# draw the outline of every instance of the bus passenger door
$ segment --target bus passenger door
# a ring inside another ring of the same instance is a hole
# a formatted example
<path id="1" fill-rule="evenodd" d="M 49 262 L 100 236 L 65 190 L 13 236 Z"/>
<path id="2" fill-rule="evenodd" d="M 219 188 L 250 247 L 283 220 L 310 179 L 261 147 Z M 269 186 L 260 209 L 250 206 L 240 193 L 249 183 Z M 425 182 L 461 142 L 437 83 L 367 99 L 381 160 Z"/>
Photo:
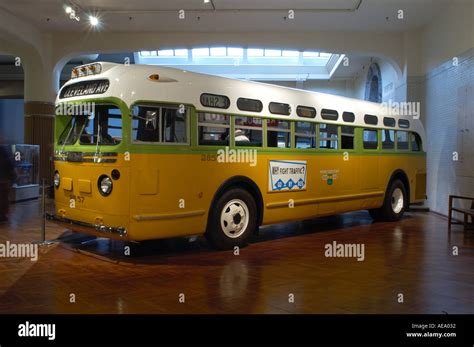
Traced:
<path id="1" fill-rule="evenodd" d="M 376 129 L 359 129 L 362 132 L 360 148 L 360 192 L 362 196 L 359 200 L 359 209 L 370 209 L 380 207 L 383 201 L 383 194 L 381 195 L 377 194 L 368 196 L 363 194 L 377 193 L 382 191 L 380 182 L 382 181 L 381 176 L 381 169 L 380 150 L 380 132 Z"/>
<path id="2" fill-rule="evenodd" d="M 360 183 L 361 179 L 360 172 L 361 161 L 356 149 L 357 147 L 357 137 L 356 128 L 349 126 L 340 126 L 340 150 L 343 150 L 342 155 L 339 156 L 338 165 L 339 172 L 336 181 L 338 188 L 336 191 L 337 195 L 341 197 L 340 201 L 337 201 L 337 213 L 354 210 L 358 208 L 358 202 L 350 197 L 360 192 Z"/>
<path id="3" fill-rule="evenodd" d="M 360 172 L 359 174 L 360 159 L 354 148 L 356 143 L 355 131 L 354 127 L 321 124 L 319 130 L 320 137 L 319 148 L 325 151 L 327 154 L 319 156 L 319 183 L 317 189 L 317 194 L 322 200 L 318 207 L 318 214 L 323 215 L 334 214 L 352 210 L 357 206 L 351 196 L 359 192 Z"/>
<path id="4" fill-rule="evenodd" d="M 361 129 L 362 133 L 361 154 L 360 173 L 361 193 L 375 191 L 379 189 L 379 175 L 380 171 L 379 166 L 379 154 L 378 149 L 379 145 L 377 129 Z"/>

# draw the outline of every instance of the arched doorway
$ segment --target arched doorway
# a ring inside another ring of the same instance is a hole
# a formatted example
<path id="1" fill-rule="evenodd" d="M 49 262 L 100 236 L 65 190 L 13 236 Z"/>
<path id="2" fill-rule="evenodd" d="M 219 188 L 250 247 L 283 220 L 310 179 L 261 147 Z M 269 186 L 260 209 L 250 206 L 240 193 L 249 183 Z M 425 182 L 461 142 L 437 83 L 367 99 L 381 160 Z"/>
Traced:
<path id="1" fill-rule="evenodd" d="M 369 101 L 381 103 L 382 99 L 382 80 L 380 68 L 377 63 L 372 63 L 369 69 L 366 82 L 365 95 L 365 99 Z"/>

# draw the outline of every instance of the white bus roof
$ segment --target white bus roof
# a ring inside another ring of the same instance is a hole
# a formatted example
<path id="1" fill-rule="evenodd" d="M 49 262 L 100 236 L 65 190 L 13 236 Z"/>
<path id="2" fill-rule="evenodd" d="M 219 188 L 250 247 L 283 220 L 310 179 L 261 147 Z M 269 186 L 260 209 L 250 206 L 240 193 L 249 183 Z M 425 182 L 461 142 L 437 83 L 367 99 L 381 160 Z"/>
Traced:
<path id="1" fill-rule="evenodd" d="M 353 126 L 409 130 L 418 133 L 425 144 L 425 131 L 419 118 L 411 115 L 401 115 L 391 112 L 389 108 L 381 104 L 351 98 L 257 82 L 238 80 L 186 71 L 178 69 L 151 65 L 126 65 L 102 62 L 93 64 L 100 65 L 99 73 L 83 77 L 73 78 L 66 83 L 61 90 L 70 85 L 80 82 L 108 79 L 110 86 L 104 93 L 63 98 L 58 95 L 57 102 L 74 101 L 110 97 L 115 97 L 120 99 L 130 106 L 138 102 L 160 102 L 193 105 L 197 110 L 223 114 L 250 115 L 257 117 L 269 116 L 279 119 L 322 122 L 332 124 L 345 124 Z M 201 104 L 200 98 L 203 93 L 208 94 L 222 95 L 228 97 L 230 101 L 229 107 L 225 109 L 207 107 Z M 263 103 L 263 110 L 259 112 L 240 111 L 237 107 L 237 98 L 257 99 Z M 291 105 L 291 112 L 289 116 L 285 115 L 270 114 L 268 107 L 271 102 L 283 103 Z M 315 118 L 303 118 L 296 114 L 297 106 L 315 107 L 317 113 Z M 321 109 L 336 110 L 339 114 L 339 119 L 335 121 L 321 118 Z M 378 117 L 378 125 L 367 124 L 364 119 L 365 115 L 374 115 Z M 355 116 L 354 122 L 343 122 L 342 117 L 343 112 L 352 112 Z M 396 122 L 395 126 L 384 126 L 384 117 L 394 118 Z M 409 127 L 399 127 L 399 120 L 405 120 L 409 122 Z M 151 75 L 158 75 L 158 80 L 151 79 Z"/>

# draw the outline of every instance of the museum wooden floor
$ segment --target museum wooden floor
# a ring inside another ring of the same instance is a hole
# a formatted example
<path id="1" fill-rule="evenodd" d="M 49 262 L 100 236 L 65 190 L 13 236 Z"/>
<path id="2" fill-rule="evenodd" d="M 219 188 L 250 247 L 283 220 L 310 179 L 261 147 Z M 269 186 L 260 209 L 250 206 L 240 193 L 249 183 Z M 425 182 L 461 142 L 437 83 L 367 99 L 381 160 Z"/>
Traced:
<path id="1" fill-rule="evenodd" d="M 104 239 L 90 240 L 63 230 L 52 224 L 47 223 L 47 238 L 63 238 L 61 243 L 40 249 L 39 260 L 0 258 L 0 313 L 474 313 L 474 231 L 465 233 L 456 225 L 448 238 L 446 218 L 430 213 L 408 213 L 402 221 L 397 223 L 373 223 L 365 211 L 337 216 L 262 228 L 260 235 L 236 256 L 232 251 L 220 252 L 210 250 L 204 240 L 191 241 L 183 239 L 154 242 L 140 248 L 131 247 L 132 257 L 124 256 L 124 243 Z M 29 242 L 39 238 L 40 221 L 37 200 L 13 205 L 11 222 L 0 225 L 0 243 L 13 242 Z M 360 262 L 353 258 L 325 258 L 324 245 L 334 241 L 341 243 L 365 243 L 365 260 Z M 459 255 L 452 256 L 452 246 L 459 247 Z M 185 303 L 179 303 L 180 294 L 184 294 Z M 404 303 L 398 303 L 399 294 L 403 294 Z M 290 295 L 294 295 L 294 304 L 288 301 Z M 71 294 L 75 295 L 75 303 L 70 302 Z"/>

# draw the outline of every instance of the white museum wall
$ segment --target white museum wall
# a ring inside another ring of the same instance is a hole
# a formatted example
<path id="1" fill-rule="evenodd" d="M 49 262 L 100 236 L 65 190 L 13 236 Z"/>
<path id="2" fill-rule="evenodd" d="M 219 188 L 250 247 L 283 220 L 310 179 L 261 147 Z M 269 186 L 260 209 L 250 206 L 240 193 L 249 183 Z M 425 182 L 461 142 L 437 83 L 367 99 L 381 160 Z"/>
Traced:
<path id="1" fill-rule="evenodd" d="M 442 13 L 429 24 L 422 32 L 422 45 L 423 57 L 422 64 L 425 74 L 422 85 L 425 110 L 427 138 L 426 148 L 428 149 L 427 166 L 428 175 L 427 180 L 428 204 L 431 210 L 446 215 L 448 211 L 448 194 L 456 194 L 474 196 L 474 36 L 474 24 L 473 20 L 474 6 L 472 2 L 462 1 L 454 1 L 448 10 Z M 453 161 L 456 151 L 459 157 L 459 161 Z M 453 57 L 457 57 L 458 65 L 453 64 Z"/>

